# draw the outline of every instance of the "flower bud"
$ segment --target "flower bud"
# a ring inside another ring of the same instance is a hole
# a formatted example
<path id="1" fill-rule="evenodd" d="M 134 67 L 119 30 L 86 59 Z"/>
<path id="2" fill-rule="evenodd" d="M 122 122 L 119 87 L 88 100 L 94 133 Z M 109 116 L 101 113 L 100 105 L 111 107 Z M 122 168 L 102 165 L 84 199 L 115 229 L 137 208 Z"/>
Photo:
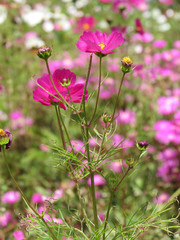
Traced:
<path id="1" fill-rule="evenodd" d="M 141 151 L 145 151 L 148 147 L 150 145 L 146 142 L 148 141 L 140 141 L 136 143 L 137 148 Z"/>
<path id="2" fill-rule="evenodd" d="M 48 46 L 43 46 L 39 48 L 37 54 L 39 57 L 45 60 L 46 60 L 50 57 L 52 52 L 52 48 Z"/>
<path id="3" fill-rule="evenodd" d="M 6 150 L 7 149 L 10 147 L 12 140 L 12 136 L 10 132 L 6 131 L 5 131 L 2 129 L 0 129 L 0 152 L 1 150 L 1 146 L 6 146 Z"/>
<path id="4" fill-rule="evenodd" d="M 126 159 L 126 163 L 127 165 L 132 167 L 134 163 L 134 158 L 131 157 L 131 158 Z"/>
<path id="5" fill-rule="evenodd" d="M 104 113 L 102 117 L 102 119 L 105 124 L 110 123 L 112 118 L 105 113 Z"/>
<path id="6" fill-rule="evenodd" d="M 69 79 L 65 78 L 63 78 L 61 84 L 63 87 L 68 87 L 70 85 L 71 81 Z"/>
<path id="7" fill-rule="evenodd" d="M 131 67 L 133 63 L 131 59 L 128 57 L 124 57 L 121 61 L 122 64 L 121 69 L 123 73 L 127 73 L 131 71 Z"/>

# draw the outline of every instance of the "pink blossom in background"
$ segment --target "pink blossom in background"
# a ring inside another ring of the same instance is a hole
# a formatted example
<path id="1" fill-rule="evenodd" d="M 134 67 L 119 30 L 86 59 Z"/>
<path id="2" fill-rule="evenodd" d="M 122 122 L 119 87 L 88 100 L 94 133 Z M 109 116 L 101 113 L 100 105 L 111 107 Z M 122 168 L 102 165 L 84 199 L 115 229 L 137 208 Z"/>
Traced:
<path id="1" fill-rule="evenodd" d="M 2 215 L 0 215 L 0 227 L 6 227 L 11 220 L 12 218 L 12 216 L 10 212 L 6 212 Z"/>
<path id="2" fill-rule="evenodd" d="M 118 117 L 116 119 L 118 124 L 135 124 L 136 120 L 135 115 L 136 117 L 135 113 L 127 109 L 128 110 L 120 110 L 118 113 Z"/>
<path id="3" fill-rule="evenodd" d="M 162 115 L 166 115 L 171 114 L 175 112 L 179 106 L 179 99 L 176 97 L 172 96 L 168 97 L 166 97 L 162 96 L 164 97 L 159 97 L 158 102 L 158 113 Z"/>
<path id="4" fill-rule="evenodd" d="M 84 32 L 83 35 L 80 36 L 80 41 L 79 41 L 76 43 L 77 47 L 80 51 L 92 53 L 99 53 L 105 55 L 113 53 L 113 51 L 112 50 L 122 45 L 124 41 L 121 33 L 117 32 L 112 32 L 108 37 L 107 35 L 104 31 L 104 34 L 97 30 L 98 31 L 92 32 Z"/>
<path id="5" fill-rule="evenodd" d="M 20 193 L 17 191 L 9 191 L 4 194 L 3 195 L 1 199 L 3 203 L 8 204 L 14 204 L 14 203 L 19 201 L 20 199 Z"/>
<path id="6" fill-rule="evenodd" d="M 140 34 L 141 34 L 141 35 L 145 33 L 145 31 L 144 30 L 141 22 L 140 19 L 136 18 L 138 19 L 135 19 L 135 31 Z"/>
<path id="7" fill-rule="evenodd" d="M 167 5 L 172 5 L 174 2 L 174 0 L 159 0 L 160 3 Z"/>
<path id="8" fill-rule="evenodd" d="M 180 48 L 180 40 L 178 40 L 174 42 L 173 45 L 175 48 Z"/>
<path id="9" fill-rule="evenodd" d="M 100 191 L 96 191 L 95 193 L 95 197 L 96 199 L 100 199 L 102 196 L 101 192 Z"/>
<path id="10" fill-rule="evenodd" d="M 154 198 L 153 197 L 153 202 L 156 203 L 163 203 L 168 202 L 168 201 L 170 197 L 170 195 L 169 194 L 165 192 L 166 193 L 162 193 L 158 196 Z"/>
<path id="11" fill-rule="evenodd" d="M 112 0 L 99 0 L 99 2 L 104 3 L 108 3 L 114 1 Z"/>
<path id="12" fill-rule="evenodd" d="M 19 230 L 20 231 L 17 231 L 13 232 L 13 235 L 16 240 L 24 240 L 25 238 L 24 233 L 23 232 Z"/>
<path id="13" fill-rule="evenodd" d="M 62 62 L 58 60 L 50 60 L 48 61 L 49 65 L 50 72 L 54 72 L 56 70 L 60 68 L 62 68 Z"/>
<path id="14" fill-rule="evenodd" d="M 171 159 L 177 158 L 178 154 L 178 151 L 172 148 L 166 148 L 166 149 L 158 154 L 158 160 L 163 161 L 161 162 L 167 161 Z"/>
<path id="15" fill-rule="evenodd" d="M 72 143 L 73 148 L 75 151 L 76 152 L 80 152 L 84 154 L 85 153 L 85 149 L 84 144 L 81 140 L 71 140 L 71 145 Z"/>
<path id="16" fill-rule="evenodd" d="M 32 118 L 30 117 L 25 117 L 23 113 L 19 111 L 15 111 L 11 113 L 10 116 L 12 127 L 12 129 L 20 129 L 26 126 L 32 126 L 33 122 L 34 122 Z"/>
<path id="17" fill-rule="evenodd" d="M 14 111 L 16 112 L 12 112 L 10 115 L 10 117 L 12 120 L 16 120 L 23 117 L 23 113 L 18 111 Z"/>
<path id="18" fill-rule="evenodd" d="M 105 214 L 103 213 L 99 213 L 99 218 L 100 218 L 102 222 L 104 222 L 105 216 Z"/>
<path id="19" fill-rule="evenodd" d="M 100 186 L 105 185 L 106 181 L 105 180 L 101 175 L 97 174 L 95 174 L 94 177 L 94 182 L 95 186 Z M 87 183 L 90 187 L 91 185 L 91 178 L 89 177 L 87 181 Z"/>
<path id="20" fill-rule="evenodd" d="M 157 48 L 164 48 L 167 44 L 168 43 L 164 40 L 157 40 L 153 42 L 153 46 Z"/>
<path id="21" fill-rule="evenodd" d="M 122 167 L 125 168 L 123 167 L 127 167 L 127 165 L 125 161 L 120 162 L 122 161 L 114 161 L 108 164 L 108 168 L 115 172 L 119 173 L 122 172 Z"/>
<path id="22" fill-rule="evenodd" d="M 74 30 L 76 33 L 80 33 L 84 31 L 91 31 L 94 27 L 96 22 L 94 17 L 92 16 L 84 16 L 80 18 L 79 18 L 76 23 L 76 26 Z"/>
<path id="23" fill-rule="evenodd" d="M 67 102 L 71 102 L 71 99 L 74 103 L 78 103 L 81 102 L 82 97 L 84 88 L 84 83 L 76 83 L 76 76 L 74 73 L 67 69 L 61 69 L 63 70 L 58 69 L 53 73 L 52 78 L 55 85 L 60 94 L 65 98 Z M 42 77 L 37 79 L 38 84 L 47 90 L 45 91 L 41 88 L 38 86 L 33 92 L 33 97 L 35 101 L 39 102 L 44 105 L 50 105 L 54 103 L 58 103 L 58 106 L 64 109 L 65 110 L 66 108 L 64 104 L 60 99 L 60 97 L 55 90 L 51 82 L 50 78 L 48 74 L 43 74 L 43 76 Z M 68 86 L 69 92 L 69 93 L 68 94 L 67 88 L 63 86 L 62 85 L 64 81 L 70 81 L 70 85 Z M 86 101 L 88 97 L 88 93 L 86 91 L 85 97 L 85 101 Z M 58 98 L 56 98 L 49 94 L 50 93 L 57 97 Z M 70 99 L 69 94 L 70 93 L 71 98 Z M 48 91 L 49 93 L 45 92 Z"/>
<path id="24" fill-rule="evenodd" d="M 37 38 L 38 37 L 38 33 L 36 32 L 30 31 L 32 32 L 28 32 L 24 34 L 24 37 L 26 40 L 32 38 Z"/>
<path id="25" fill-rule="evenodd" d="M 44 144 L 42 144 L 41 143 L 40 148 L 43 152 L 49 152 L 50 150 L 48 146 Z"/>
<path id="26" fill-rule="evenodd" d="M 59 188 L 61 189 L 57 189 L 54 193 L 53 196 L 53 200 L 56 201 L 62 198 L 64 194 L 63 189 Z"/>
<path id="27" fill-rule="evenodd" d="M 31 201 L 36 204 L 41 203 L 43 203 L 43 196 L 40 194 L 38 193 L 36 193 L 32 195 Z"/>
<path id="28" fill-rule="evenodd" d="M 146 43 L 152 42 L 154 38 L 154 36 L 150 33 L 145 32 L 144 34 L 140 34 L 138 33 L 133 36 L 133 39 L 135 42 L 138 41 Z"/>

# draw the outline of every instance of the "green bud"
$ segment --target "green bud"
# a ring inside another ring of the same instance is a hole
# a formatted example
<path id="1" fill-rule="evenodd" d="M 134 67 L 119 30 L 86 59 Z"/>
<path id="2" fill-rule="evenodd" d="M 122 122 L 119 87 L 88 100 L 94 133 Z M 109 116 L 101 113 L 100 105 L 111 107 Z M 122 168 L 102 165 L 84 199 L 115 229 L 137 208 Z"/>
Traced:
<path id="1" fill-rule="evenodd" d="M 121 61 L 122 64 L 121 69 L 123 73 L 127 73 L 131 71 L 132 64 L 133 64 L 132 60 L 128 57 L 124 57 Z"/>
<path id="2" fill-rule="evenodd" d="M 52 52 L 52 48 L 48 46 L 43 46 L 39 48 L 37 54 L 39 57 L 45 60 L 46 60 L 50 57 Z"/>

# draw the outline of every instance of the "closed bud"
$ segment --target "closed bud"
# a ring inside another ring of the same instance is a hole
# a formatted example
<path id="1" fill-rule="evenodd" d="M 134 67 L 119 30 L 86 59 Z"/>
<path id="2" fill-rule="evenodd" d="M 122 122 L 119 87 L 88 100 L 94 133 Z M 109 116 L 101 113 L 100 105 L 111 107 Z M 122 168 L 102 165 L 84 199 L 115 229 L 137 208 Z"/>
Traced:
<path id="1" fill-rule="evenodd" d="M 130 157 L 132 158 L 128 158 L 126 161 L 126 163 L 127 165 L 132 167 L 134 163 L 134 158 Z"/>
<path id="2" fill-rule="evenodd" d="M 50 57 L 52 52 L 52 48 L 48 46 L 43 46 L 39 48 L 37 54 L 39 57 L 45 60 L 46 60 Z"/>
<path id="3" fill-rule="evenodd" d="M 105 124 L 110 123 L 112 118 L 105 113 L 104 113 L 102 117 L 102 119 Z"/>
<path id="4" fill-rule="evenodd" d="M 63 87 L 68 87 L 70 85 L 71 81 L 69 79 L 65 78 L 63 78 L 61 84 Z"/>
<path id="5" fill-rule="evenodd" d="M 128 57 L 124 57 L 121 61 L 122 64 L 121 69 L 123 73 L 127 73 L 131 71 L 132 64 L 133 64 L 132 60 Z"/>
<path id="6" fill-rule="evenodd" d="M 141 151 L 145 151 L 148 147 L 149 145 L 147 141 L 140 141 L 136 143 L 137 148 Z"/>

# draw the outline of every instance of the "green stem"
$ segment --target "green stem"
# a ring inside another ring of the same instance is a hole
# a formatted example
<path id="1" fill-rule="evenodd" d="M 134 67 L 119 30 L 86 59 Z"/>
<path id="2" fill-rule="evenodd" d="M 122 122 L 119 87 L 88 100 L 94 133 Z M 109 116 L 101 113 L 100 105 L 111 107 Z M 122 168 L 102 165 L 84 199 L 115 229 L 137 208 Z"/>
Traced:
<path id="1" fill-rule="evenodd" d="M 121 90 L 124 79 L 125 73 L 123 73 L 120 83 L 118 93 L 116 99 L 116 101 L 114 107 L 113 113 L 111 118 L 111 122 L 113 122 L 115 113 L 117 106 L 118 105 L 119 97 Z"/>
<path id="2" fill-rule="evenodd" d="M 44 219 L 43 218 L 30 204 L 28 200 L 19 186 L 14 177 L 12 173 L 11 172 L 9 165 L 7 161 L 5 153 L 4 146 L 1 146 L 2 151 L 4 160 L 7 167 L 9 173 L 12 179 L 12 180 L 17 188 L 26 204 L 34 213 L 45 225 L 47 229 L 48 229 L 54 240 L 58 240 L 55 234 L 52 230 L 48 225 Z"/>
<path id="3" fill-rule="evenodd" d="M 87 74 L 86 79 L 86 81 L 84 87 L 83 96 L 81 101 L 80 108 L 81 109 L 83 104 L 85 104 L 85 96 L 87 87 L 90 74 L 92 63 L 92 56 L 93 56 L 91 52 L 90 56 L 89 65 Z"/>
<path id="4" fill-rule="evenodd" d="M 107 225 L 110 211 L 111 207 L 114 194 L 112 190 L 111 192 L 110 199 L 109 200 L 108 209 L 106 213 L 105 222 L 103 232 L 104 232 L 103 235 L 103 240 L 105 240 L 106 232 L 105 233 Z"/>
<path id="5" fill-rule="evenodd" d="M 129 171 L 133 168 L 133 166 L 129 166 L 127 170 L 119 182 L 114 189 L 111 190 L 111 194 L 108 206 L 108 209 L 106 214 L 104 227 L 103 232 L 104 232 L 103 235 L 103 240 L 105 240 L 106 229 L 108 221 L 110 210 L 112 206 L 112 202 L 114 194 L 117 190 L 119 186 L 127 175 Z"/>
<path id="6" fill-rule="evenodd" d="M 55 104 L 55 109 L 57 117 L 59 129 L 60 133 L 63 146 L 63 147 L 66 151 L 66 145 L 64 135 L 61 124 L 60 117 L 58 112 L 58 108 L 60 108 L 56 105 Z"/>
<path id="7" fill-rule="evenodd" d="M 96 100 L 95 107 L 92 117 L 89 123 L 89 127 L 90 126 L 95 116 L 97 109 L 99 98 L 100 93 L 101 79 L 101 70 L 102 66 L 101 68 L 102 64 L 102 57 L 99 57 L 99 75 L 98 90 Z"/>

